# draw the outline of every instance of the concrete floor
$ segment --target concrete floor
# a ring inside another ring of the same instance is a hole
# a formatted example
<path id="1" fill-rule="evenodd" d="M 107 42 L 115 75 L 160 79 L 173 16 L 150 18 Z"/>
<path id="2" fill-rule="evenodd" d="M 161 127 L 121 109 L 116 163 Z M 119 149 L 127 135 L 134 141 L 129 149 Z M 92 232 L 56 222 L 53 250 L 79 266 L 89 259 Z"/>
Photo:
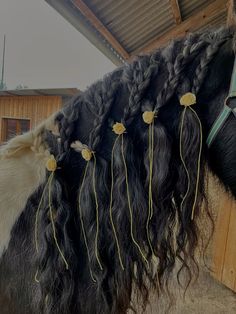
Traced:
<path id="1" fill-rule="evenodd" d="M 166 313 L 173 314 L 236 314 L 236 294 L 215 280 L 213 278 L 209 273 L 205 271 L 201 271 L 198 279 L 196 283 L 188 289 L 184 300 L 183 293 L 178 286 L 174 284 L 171 290 L 175 297 L 175 302 L 168 312 L 169 301 L 167 297 L 161 296 L 158 301 L 154 296 L 152 296 L 150 305 L 145 312 L 145 314 L 164 314 Z"/>

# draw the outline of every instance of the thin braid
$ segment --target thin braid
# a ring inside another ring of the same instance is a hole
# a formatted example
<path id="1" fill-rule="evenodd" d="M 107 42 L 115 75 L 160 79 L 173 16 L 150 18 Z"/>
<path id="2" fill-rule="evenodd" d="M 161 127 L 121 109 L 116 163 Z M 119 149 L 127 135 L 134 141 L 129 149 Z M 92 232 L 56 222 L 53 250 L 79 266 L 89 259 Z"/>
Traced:
<path id="1" fill-rule="evenodd" d="M 213 45 L 208 46 L 206 50 L 206 52 L 200 60 L 200 62 L 195 71 L 195 75 L 193 80 L 192 91 L 193 93 L 198 94 L 199 91 L 204 81 L 209 69 L 208 66 L 218 52 L 221 45 L 228 39 L 224 38 L 223 40 L 218 42 L 214 42 Z"/>
<path id="2" fill-rule="evenodd" d="M 169 76 L 165 83 L 163 88 L 159 94 L 158 93 L 155 109 L 156 111 L 166 104 L 173 95 L 174 94 L 186 67 L 193 59 L 207 44 L 207 42 L 203 40 L 199 42 L 191 44 L 196 40 L 196 35 L 191 35 L 185 40 L 184 47 L 182 52 L 178 54 L 173 65 L 169 63 Z"/>
<path id="3" fill-rule="evenodd" d="M 124 78 L 127 83 L 127 86 L 130 92 L 129 101 L 129 105 L 125 108 L 124 112 L 123 121 L 128 123 L 128 124 L 132 123 L 133 119 L 137 116 L 141 109 L 141 104 L 144 93 L 148 87 L 153 76 L 159 69 L 159 62 L 161 62 L 156 60 L 157 53 L 155 56 L 147 56 L 140 60 L 135 61 L 134 64 L 130 65 L 124 74 Z"/>
<path id="4" fill-rule="evenodd" d="M 69 149 L 71 142 L 71 137 L 74 131 L 75 123 L 78 120 L 79 116 L 79 111 L 81 106 L 82 98 L 83 100 L 83 95 L 82 93 L 77 96 L 71 100 L 69 104 L 59 112 L 55 119 L 56 122 L 58 123 L 61 142 L 60 140 L 60 147 L 61 153 L 65 153 Z"/>
<path id="5" fill-rule="evenodd" d="M 92 150 L 96 151 L 97 148 L 102 138 L 102 129 L 111 109 L 115 98 L 114 95 L 116 94 L 116 90 L 117 90 L 120 83 L 120 79 L 112 79 L 108 76 L 104 78 L 104 79 L 101 83 L 101 88 L 95 91 L 96 95 L 94 95 L 94 98 L 96 102 L 96 106 L 92 106 L 96 111 L 96 117 L 93 124 L 93 128 L 90 134 L 89 139 L 89 146 Z"/>

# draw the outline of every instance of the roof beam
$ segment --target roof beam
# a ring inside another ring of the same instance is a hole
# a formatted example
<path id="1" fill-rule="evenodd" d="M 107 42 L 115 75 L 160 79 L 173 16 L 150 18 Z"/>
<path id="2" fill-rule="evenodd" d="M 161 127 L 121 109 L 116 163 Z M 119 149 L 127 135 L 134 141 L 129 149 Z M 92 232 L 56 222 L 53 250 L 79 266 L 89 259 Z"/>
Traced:
<path id="1" fill-rule="evenodd" d="M 186 35 L 188 32 L 197 30 L 209 22 L 213 17 L 218 15 L 227 9 L 227 2 L 224 0 L 215 0 L 215 1 L 199 12 L 189 18 L 166 33 L 162 36 L 151 42 L 145 47 L 138 50 L 134 51 L 133 55 L 140 53 L 140 52 L 144 53 L 149 52 L 165 44 L 170 40 Z"/>
<path id="2" fill-rule="evenodd" d="M 175 22 L 178 26 L 182 21 L 181 13 L 180 11 L 179 4 L 178 0 L 170 0 L 170 3 L 174 17 L 175 21 Z"/>
<path id="3" fill-rule="evenodd" d="M 236 0 L 229 0 L 228 3 L 228 8 L 227 21 L 227 25 L 229 26 L 236 25 Z"/>
<path id="4" fill-rule="evenodd" d="M 129 59 L 129 57 L 130 57 L 128 53 L 117 40 L 111 33 L 97 17 L 90 9 L 82 0 L 72 0 L 72 2 L 75 6 L 81 13 L 91 24 L 107 41 L 120 55 L 124 60 Z"/>

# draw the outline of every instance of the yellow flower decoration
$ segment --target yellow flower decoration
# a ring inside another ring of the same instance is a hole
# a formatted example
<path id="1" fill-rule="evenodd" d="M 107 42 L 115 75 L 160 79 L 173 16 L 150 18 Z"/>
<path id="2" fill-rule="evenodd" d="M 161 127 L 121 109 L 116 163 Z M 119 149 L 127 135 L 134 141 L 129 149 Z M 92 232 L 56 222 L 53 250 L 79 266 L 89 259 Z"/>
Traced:
<path id="1" fill-rule="evenodd" d="M 185 94 L 180 98 L 180 104 L 184 106 L 190 106 L 195 104 L 196 102 L 196 95 L 192 93 L 189 92 Z"/>
<path id="2" fill-rule="evenodd" d="M 118 122 L 114 124 L 113 127 L 113 132 L 118 135 L 119 135 L 123 134 L 126 130 L 125 126 L 121 123 L 118 123 Z"/>
<path id="3" fill-rule="evenodd" d="M 146 124 L 151 124 L 154 120 L 155 116 L 155 112 L 153 111 L 145 111 L 142 116 L 143 120 Z"/>
<path id="4" fill-rule="evenodd" d="M 81 154 L 83 158 L 87 161 L 90 161 L 92 157 L 92 151 L 87 148 L 83 148 L 85 149 L 82 149 Z"/>
<path id="5" fill-rule="evenodd" d="M 52 155 L 50 155 L 50 156 L 46 163 L 46 167 L 48 171 L 53 172 L 57 169 L 57 163 L 54 156 Z"/>

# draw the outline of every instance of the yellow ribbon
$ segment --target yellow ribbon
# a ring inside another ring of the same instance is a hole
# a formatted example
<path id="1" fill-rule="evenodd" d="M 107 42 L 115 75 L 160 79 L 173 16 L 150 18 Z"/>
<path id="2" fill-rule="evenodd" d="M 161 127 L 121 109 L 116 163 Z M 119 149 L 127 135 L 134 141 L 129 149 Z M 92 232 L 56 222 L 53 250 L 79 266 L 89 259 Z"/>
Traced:
<path id="1" fill-rule="evenodd" d="M 148 147 L 149 163 L 149 181 L 148 202 L 148 217 L 146 223 L 146 229 L 147 237 L 150 249 L 151 249 L 152 255 L 154 255 L 154 251 L 152 245 L 150 235 L 149 224 L 152 218 L 153 214 L 153 201 L 152 190 L 153 170 L 154 149 L 154 124 L 155 112 L 153 111 L 145 111 L 142 116 L 144 122 L 149 125 L 148 143 L 149 149 Z"/>
<path id="2" fill-rule="evenodd" d="M 194 114 L 199 124 L 200 138 L 200 142 L 199 151 L 198 160 L 197 173 L 197 177 L 195 189 L 195 194 L 194 201 L 192 209 L 191 219 L 193 220 L 194 218 L 195 209 L 197 200 L 198 189 L 199 187 L 200 176 L 201 160 L 202 148 L 203 142 L 203 138 L 202 125 L 200 120 L 196 112 L 190 106 L 190 108 Z"/>
<path id="3" fill-rule="evenodd" d="M 191 220 L 195 219 L 194 218 L 195 209 L 197 200 L 198 188 L 199 188 L 200 174 L 201 161 L 202 147 L 203 140 L 202 127 L 201 122 L 196 112 L 191 106 L 195 104 L 196 104 L 196 96 L 192 93 L 185 93 L 180 99 L 180 104 L 184 106 L 184 108 L 183 112 L 181 116 L 180 140 L 180 157 L 186 173 L 188 182 L 187 186 L 187 190 L 181 202 L 180 208 L 182 212 L 182 209 L 183 205 L 189 193 L 190 185 L 190 175 L 185 162 L 184 160 L 182 148 L 182 142 L 183 128 L 184 120 L 187 108 L 192 111 L 199 125 L 200 139 L 199 151 L 197 165 L 197 176 L 195 188 L 194 202 L 193 203 L 191 215 Z"/>
<path id="4" fill-rule="evenodd" d="M 78 199 L 79 207 L 80 219 L 81 223 L 82 231 L 84 239 L 87 252 L 89 263 L 91 263 L 91 259 L 85 230 L 82 215 L 81 203 L 81 199 L 82 191 L 87 173 L 89 161 L 90 161 L 93 156 L 94 160 L 92 179 L 92 182 L 94 195 L 96 211 L 96 224 L 95 245 L 95 253 L 96 259 L 101 270 L 103 270 L 102 263 L 101 263 L 98 251 L 98 247 L 99 227 L 99 207 L 97 194 L 96 187 L 96 165 L 97 163 L 95 153 L 87 148 L 83 148 L 81 152 L 82 157 L 87 161 L 86 167 L 84 173 L 80 189 L 79 196 L 79 201 Z M 90 270 L 90 274 L 93 281 L 96 282 L 96 281 L 92 272 L 91 267 Z"/>
<path id="5" fill-rule="evenodd" d="M 87 252 L 87 254 L 89 262 L 89 267 L 91 279 L 95 282 L 97 282 L 96 281 L 93 274 L 90 266 L 91 260 L 90 253 L 89 251 L 87 239 L 84 226 L 82 215 L 81 201 L 81 197 L 84 184 L 88 168 L 89 163 L 87 163 L 85 169 L 81 185 L 79 193 L 79 201 L 78 199 L 79 213 L 80 219 L 82 230 L 84 240 Z"/>
<path id="6" fill-rule="evenodd" d="M 113 195 L 114 183 L 114 151 L 117 143 L 120 137 L 120 135 L 118 135 L 115 141 L 112 149 L 111 162 L 111 180 L 110 199 L 110 204 L 109 208 L 110 220 L 112 227 L 113 233 L 114 235 L 117 248 L 119 261 L 121 266 L 122 270 L 124 270 L 124 267 L 121 255 L 121 252 L 118 238 L 116 230 L 113 219 L 112 212 Z"/>
<path id="7" fill-rule="evenodd" d="M 154 123 L 152 122 L 149 126 L 149 184 L 148 211 L 148 218 L 146 223 L 146 227 L 148 242 L 152 253 L 154 256 L 154 252 L 151 241 L 150 236 L 149 224 L 152 218 L 153 214 L 153 203 L 152 188 L 153 172 L 153 168 L 154 148 Z"/>
<path id="8" fill-rule="evenodd" d="M 133 242 L 137 248 L 140 254 L 144 260 L 147 264 L 148 266 L 148 262 L 146 258 L 144 253 L 143 253 L 141 248 L 135 239 L 133 233 L 133 212 L 131 204 L 129 188 L 128 175 L 127 165 L 126 162 L 124 154 L 124 151 L 123 134 L 121 134 L 121 150 L 123 162 L 125 170 L 126 191 L 127 193 L 128 206 L 130 215 L 130 228 L 131 238 Z"/>
<path id="9" fill-rule="evenodd" d="M 47 170 L 51 172 L 47 182 L 46 183 L 41 196 L 38 207 L 36 211 L 35 220 L 35 228 L 34 232 L 35 238 L 35 246 L 37 254 L 39 252 L 38 235 L 38 223 L 39 213 L 43 200 L 44 196 L 46 192 L 46 188 L 48 187 L 49 214 L 52 227 L 54 241 L 57 248 L 62 259 L 65 264 L 67 271 L 69 268 L 69 266 L 67 261 L 60 247 L 57 239 L 56 230 L 54 222 L 51 198 L 52 180 L 53 180 L 54 174 L 57 168 L 57 164 L 54 156 L 52 154 L 46 162 L 46 166 Z M 38 270 L 37 270 L 34 278 L 37 283 L 39 283 L 38 274 Z"/>

